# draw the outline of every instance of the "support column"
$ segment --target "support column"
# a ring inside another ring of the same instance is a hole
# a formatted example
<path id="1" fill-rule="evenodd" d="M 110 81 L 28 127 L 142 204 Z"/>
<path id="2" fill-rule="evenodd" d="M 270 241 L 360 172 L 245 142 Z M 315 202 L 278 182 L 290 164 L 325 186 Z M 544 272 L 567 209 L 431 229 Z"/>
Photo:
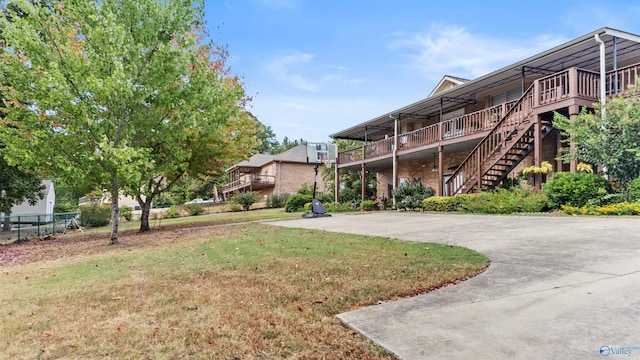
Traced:
<path id="1" fill-rule="evenodd" d="M 534 132 L 534 165 L 541 168 L 542 160 L 542 142 L 541 119 L 540 115 L 535 115 Z M 539 174 L 535 174 L 534 186 L 534 190 L 537 191 L 541 190 L 542 174 L 538 173 Z"/>
<path id="2" fill-rule="evenodd" d="M 361 165 L 361 201 L 365 201 L 366 199 L 366 167 L 364 163 L 364 161 Z"/>
<path id="3" fill-rule="evenodd" d="M 392 184 L 393 190 L 397 189 L 398 185 L 398 163 L 397 159 L 398 139 L 399 122 L 399 118 L 394 118 L 390 115 L 391 118 L 395 120 L 394 125 L 394 142 L 392 156 L 392 162 L 393 172 L 392 177 L 393 175 Z M 393 206 L 397 209 L 395 196 L 392 196 L 394 194 L 389 194 L 390 198 L 391 197 Z"/>
<path id="4" fill-rule="evenodd" d="M 340 196 L 339 198 L 340 188 L 340 180 L 338 164 L 337 159 L 336 160 L 334 174 L 334 200 L 335 202 L 339 202 Z"/>
<path id="5" fill-rule="evenodd" d="M 438 182 L 439 186 L 438 187 L 438 191 L 437 195 L 439 196 L 443 196 L 444 192 L 444 179 L 443 158 L 443 147 L 441 144 L 438 148 Z"/>
<path id="6" fill-rule="evenodd" d="M 556 150 L 557 148 L 556 157 L 556 172 L 562 172 L 563 170 L 563 162 L 561 158 L 563 152 L 562 149 L 562 135 L 560 130 L 556 130 Z"/>
<path id="7" fill-rule="evenodd" d="M 573 105 L 569 107 L 569 119 L 573 122 L 579 112 L 579 106 L 575 105 Z M 577 172 L 577 163 L 578 163 L 577 159 L 573 158 L 570 160 L 570 172 L 574 173 Z M 577 150 L 577 144 L 573 142 L 570 142 L 569 147 L 570 145 L 570 152 L 572 156 L 572 158 L 575 154 Z"/>

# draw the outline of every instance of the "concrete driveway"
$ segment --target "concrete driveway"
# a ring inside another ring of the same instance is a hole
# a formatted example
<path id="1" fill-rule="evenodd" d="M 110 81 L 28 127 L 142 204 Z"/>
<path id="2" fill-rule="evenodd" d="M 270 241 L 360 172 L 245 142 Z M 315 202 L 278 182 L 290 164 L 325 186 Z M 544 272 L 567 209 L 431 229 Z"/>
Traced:
<path id="1" fill-rule="evenodd" d="M 486 255 L 493 261 L 486 272 L 465 282 L 412 298 L 356 310 L 337 316 L 347 325 L 404 359 L 553 359 L 640 358 L 640 219 L 626 217 L 614 218 L 529 216 L 494 216 L 383 212 L 374 212 L 363 215 L 335 215 L 331 217 L 271 222 L 272 225 L 391 237 L 411 241 L 446 243 L 468 247 Z"/>

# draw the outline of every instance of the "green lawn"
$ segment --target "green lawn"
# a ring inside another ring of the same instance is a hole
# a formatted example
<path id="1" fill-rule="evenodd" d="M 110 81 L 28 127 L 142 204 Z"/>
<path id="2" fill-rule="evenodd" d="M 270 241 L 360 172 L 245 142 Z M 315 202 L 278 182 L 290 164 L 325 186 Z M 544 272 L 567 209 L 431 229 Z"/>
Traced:
<path id="1" fill-rule="evenodd" d="M 146 235 L 131 235 L 131 240 L 124 238 L 121 245 L 104 245 L 106 238 L 93 240 L 105 250 L 89 255 L 77 254 L 68 258 L 3 268 L 0 284 L 0 307 L 3 317 L 0 327 L 0 354 L 5 358 L 139 358 L 162 359 L 186 358 L 205 359 L 272 359 L 305 358 L 392 359 L 393 357 L 341 324 L 334 315 L 363 306 L 421 293 L 475 274 L 487 266 L 487 258 L 473 251 L 455 246 L 397 241 L 392 239 L 277 227 L 254 223 L 234 226 L 195 228 L 188 231 L 158 230 Z M 271 212 L 214 216 L 209 219 L 255 219 L 262 216 L 273 218 Z"/>

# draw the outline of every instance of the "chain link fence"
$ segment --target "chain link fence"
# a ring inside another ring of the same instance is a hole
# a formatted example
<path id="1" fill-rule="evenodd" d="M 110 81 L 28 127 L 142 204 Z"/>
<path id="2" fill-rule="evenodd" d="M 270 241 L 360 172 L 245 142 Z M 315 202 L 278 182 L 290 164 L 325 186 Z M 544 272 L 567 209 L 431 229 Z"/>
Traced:
<path id="1" fill-rule="evenodd" d="M 41 214 L 35 214 L 15 215 L 6 217 L 0 215 L 0 240 L 9 240 L 18 241 L 25 240 L 29 238 L 38 238 L 42 239 L 48 235 L 58 232 L 65 232 L 67 228 L 78 227 L 80 216 L 80 212 L 67 212 L 65 213 Z"/>

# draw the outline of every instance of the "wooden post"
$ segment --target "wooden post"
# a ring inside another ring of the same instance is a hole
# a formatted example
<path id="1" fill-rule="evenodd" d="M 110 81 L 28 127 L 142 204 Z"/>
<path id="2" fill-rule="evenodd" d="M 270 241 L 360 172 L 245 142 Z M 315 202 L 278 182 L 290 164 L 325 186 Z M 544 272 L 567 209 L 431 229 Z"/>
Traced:
<path id="1" fill-rule="evenodd" d="M 534 165 L 541 168 L 542 160 L 542 140 L 541 123 L 541 119 L 540 115 L 535 115 L 534 132 Z M 535 192 L 541 190 L 542 174 L 538 173 L 539 174 L 535 174 L 534 187 Z"/>
<path id="2" fill-rule="evenodd" d="M 562 135 L 560 130 L 556 129 L 556 150 L 557 148 L 556 157 L 556 172 L 562 172 L 563 170 L 563 162 L 561 158 L 562 154 Z"/>
<path id="3" fill-rule="evenodd" d="M 577 105 L 573 105 L 569 107 L 569 117 L 570 121 L 574 121 L 576 116 L 579 112 L 579 106 Z M 577 160 L 573 158 L 570 162 L 570 172 L 575 173 L 573 172 L 577 172 Z M 573 142 L 570 142 L 570 150 L 572 155 L 576 153 L 577 148 L 577 144 Z"/>
<path id="4" fill-rule="evenodd" d="M 335 202 L 339 202 L 340 196 L 339 198 L 340 186 L 340 179 L 338 165 L 338 159 L 336 159 L 335 167 L 334 180 L 335 178 L 334 185 L 334 198 Z"/>
<path id="5" fill-rule="evenodd" d="M 444 192 L 444 171 L 443 167 L 444 163 L 443 158 L 443 146 L 439 144 L 438 149 L 438 185 L 439 183 L 438 190 L 438 196 L 443 196 Z"/>
<path id="6" fill-rule="evenodd" d="M 364 161 L 361 165 L 361 201 L 365 201 L 366 191 L 366 167 Z"/>

